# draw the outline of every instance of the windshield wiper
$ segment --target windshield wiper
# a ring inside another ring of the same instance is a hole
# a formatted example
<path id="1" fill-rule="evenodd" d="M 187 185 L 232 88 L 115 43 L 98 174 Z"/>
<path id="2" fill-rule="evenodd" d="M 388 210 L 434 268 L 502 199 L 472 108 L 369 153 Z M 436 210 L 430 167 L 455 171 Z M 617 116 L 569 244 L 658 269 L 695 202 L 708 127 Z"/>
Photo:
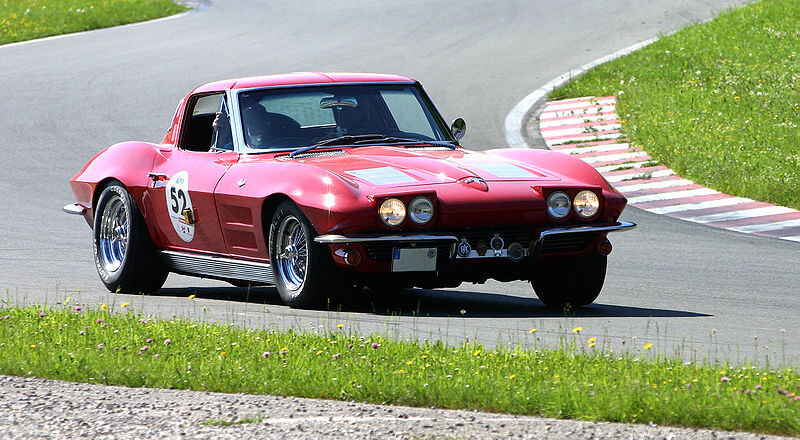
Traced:
<path id="1" fill-rule="evenodd" d="M 448 147 L 455 150 L 458 147 L 455 143 L 447 141 L 425 140 L 397 137 L 381 137 L 380 139 L 360 140 L 352 142 L 357 145 L 364 144 L 398 144 L 402 145 L 409 144 L 422 144 Z"/>
<path id="2" fill-rule="evenodd" d="M 295 150 L 289 156 L 293 158 L 295 156 L 323 146 L 336 145 L 351 145 L 356 144 L 356 141 L 364 141 L 381 139 L 385 136 L 377 134 L 364 134 L 362 135 L 345 135 L 320 141 L 315 144 Z"/>

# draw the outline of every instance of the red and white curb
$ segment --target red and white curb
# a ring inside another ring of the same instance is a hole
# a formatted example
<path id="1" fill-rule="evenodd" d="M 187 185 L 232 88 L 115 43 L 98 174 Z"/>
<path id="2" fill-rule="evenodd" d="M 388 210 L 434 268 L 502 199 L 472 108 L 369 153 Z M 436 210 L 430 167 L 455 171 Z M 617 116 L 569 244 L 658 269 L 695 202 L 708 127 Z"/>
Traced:
<path id="1" fill-rule="evenodd" d="M 541 135 L 550 149 L 575 156 L 590 164 L 627 197 L 629 205 L 651 212 L 706 225 L 747 233 L 800 242 L 800 211 L 740 197 L 731 196 L 695 183 L 679 176 L 672 170 L 655 162 L 645 151 L 630 146 L 621 128 L 615 109 L 615 96 L 603 97 L 588 97 L 549 102 L 543 110 L 539 118 Z"/>

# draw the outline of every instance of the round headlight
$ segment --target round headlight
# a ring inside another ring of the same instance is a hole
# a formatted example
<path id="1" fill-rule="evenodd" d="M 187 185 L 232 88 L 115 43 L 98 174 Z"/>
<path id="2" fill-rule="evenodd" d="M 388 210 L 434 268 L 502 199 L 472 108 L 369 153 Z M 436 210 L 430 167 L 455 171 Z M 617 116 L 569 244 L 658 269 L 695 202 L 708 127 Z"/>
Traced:
<path id="1" fill-rule="evenodd" d="M 424 225 L 432 220 L 434 213 L 434 207 L 431 201 L 426 197 L 420 196 L 413 199 L 408 206 L 408 213 L 411 220 L 418 225 Z"/>
<path id="2" fill-rule="evenodd" d="M 577 214 L 583 218 L 590 218 L 597 214 L 599 210 L 600 202 L 598 197 L 593 191 L 585 190 L 578 193 L 574 199 L 573 205 Z"/>
<path id="3" fill-rule="evenodd" d="M 400 225 L 404 220 L 406 216 L 406 208 L 402 201 L 394 198 L 391 198 L 384 201 L 380 206 L 379 213 L 382 221 L 387 225 L 393 227 Z"/>
<path id="4" fill-rule="evenodd" d="M 559 219 L 566 217 L 569 213 L 571 208 L 571 204 L 569 196 L 565 193 L 561 191 L 555 191 L 548 196 L 547 201 L 547 208 L 548 214 L 552 217 Z"/>

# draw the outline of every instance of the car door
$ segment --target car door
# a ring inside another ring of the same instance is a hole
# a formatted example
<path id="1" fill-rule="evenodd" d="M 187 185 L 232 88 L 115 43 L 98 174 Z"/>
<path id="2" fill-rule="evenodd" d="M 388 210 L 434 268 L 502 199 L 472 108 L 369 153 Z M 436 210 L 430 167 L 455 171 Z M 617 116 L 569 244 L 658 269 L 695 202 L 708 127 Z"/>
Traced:
<path id="1" fill-rule="evenodd" d="M 148 191 L 159 231 L 161 242 L 167 249 L 199 252 L 226 256 L 227 250 L 222 234 L 214 197 L 214 191 L 218 183 L 230 166 L 238 161 L 238 154 L 230 150 L 231 145 L 227 140 L 232 138 L 227 120 L 227 106 L 225 93 L 214 93 L 194 96 L 188 100 L 178 144 L 174 148 L 164 149 L 149 175 L 151 182 Z"/>

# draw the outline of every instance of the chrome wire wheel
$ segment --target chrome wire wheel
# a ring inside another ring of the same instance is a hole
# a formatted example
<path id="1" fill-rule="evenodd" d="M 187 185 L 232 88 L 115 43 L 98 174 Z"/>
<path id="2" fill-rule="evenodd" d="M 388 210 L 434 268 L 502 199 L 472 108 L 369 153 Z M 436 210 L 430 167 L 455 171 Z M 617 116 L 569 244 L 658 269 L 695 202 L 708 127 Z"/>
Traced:
<path id="1" fill-rule="evenodd" d="M 308 269 L 308 243 L 306 234 L 302 224 L 295 216 L 289 215 L 282 219 L 278 227 L 275 237 L 275 249 L 278 253 L 276 265 L 279 275 L 285 284 L 287 289 L 296 294 L 301 290 L 305 282 Z"/>
<path id="2" fill-rule="evenodd" d="M 115 193 L 108 200 L 102 210 L 98 234 L 98 252 L 99 264 L 109 273 L 113 273 L 120 269 L 124 261 L 129 241 L 128 230 L 129 232 L 130 214 L 125 202 L 119 194 Z"/>

